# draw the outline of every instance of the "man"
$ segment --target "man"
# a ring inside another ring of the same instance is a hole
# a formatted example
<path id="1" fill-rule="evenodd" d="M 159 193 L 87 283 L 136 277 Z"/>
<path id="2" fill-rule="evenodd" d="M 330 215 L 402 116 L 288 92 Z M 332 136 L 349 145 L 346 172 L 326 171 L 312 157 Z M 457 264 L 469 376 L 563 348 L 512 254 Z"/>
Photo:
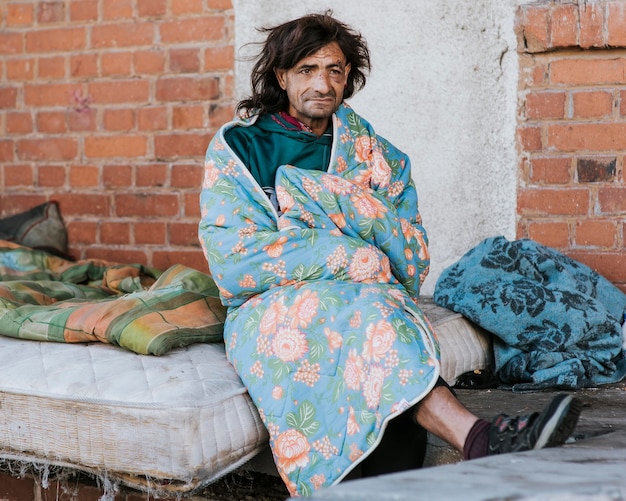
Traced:
<path id="1" fill-rule="evenodd" d="M 306 16 L 270 29 L 252 73 L 252 96 L 238 104 L 239 117 L 221 128 L 208 147 L 201 203 L 200 239 L 224 304 L 229 307 L 224 336 L 228 357 L 244 382 L 269 432 L 272 451 L 279 472 L 292 495 L 304 495 L 342 480 L 378 448 L 393 417 L 405 416 L 462 451 L 465 459 L 563 444 L 575 427 L 581 404 L 569 395 L 559 395 L 543 412 L 514 418 L 500 415 L 491 423 L 477 418 L 460 403 L 439 376 L 438 347 L 432 329 L 417 305 L 419 288 L 429 269 L 426 233 L 421 223 L 409 159 L 376 132 L 344 102 L 364 85 L 370 65 L 368 46 L 360 35 L 328 14 Z M 420 432 L 417 425 L 406 434 Z"/>

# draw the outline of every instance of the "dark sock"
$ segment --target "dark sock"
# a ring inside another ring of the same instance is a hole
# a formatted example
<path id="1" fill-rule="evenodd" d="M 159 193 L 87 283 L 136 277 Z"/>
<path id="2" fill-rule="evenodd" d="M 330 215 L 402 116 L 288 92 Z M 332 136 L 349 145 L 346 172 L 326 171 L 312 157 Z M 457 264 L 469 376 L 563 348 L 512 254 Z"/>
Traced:
<path id="1" fill-rule="evenodd" d="M 488 455 L 489 433 L 491 423 L 482 419 L 478 419 L 471 428 L 465 441 L 463 450 L 464 460 L 475 459 L 486 456 Z"/>

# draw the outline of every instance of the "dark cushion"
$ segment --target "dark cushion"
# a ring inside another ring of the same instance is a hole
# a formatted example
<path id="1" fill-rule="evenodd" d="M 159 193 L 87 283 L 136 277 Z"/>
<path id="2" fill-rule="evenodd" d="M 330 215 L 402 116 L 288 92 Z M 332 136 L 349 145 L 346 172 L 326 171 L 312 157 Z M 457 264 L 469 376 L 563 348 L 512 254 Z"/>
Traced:
<path id="1" fill-rule="evenodd" d="M 67 231 L 63 222 L 57 202 L 49 201 L 18 214 L 0 219 L 0 239 L 10 241 L 28 247 L 47 251 L 63 257 L 67 257 L 68 247 Z"/>

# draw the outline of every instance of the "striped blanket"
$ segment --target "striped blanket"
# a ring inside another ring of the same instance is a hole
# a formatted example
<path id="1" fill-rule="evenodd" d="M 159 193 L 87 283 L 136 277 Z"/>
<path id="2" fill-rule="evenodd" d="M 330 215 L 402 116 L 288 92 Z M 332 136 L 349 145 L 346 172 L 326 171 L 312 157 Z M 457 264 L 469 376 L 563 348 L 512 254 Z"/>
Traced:
<path id="1" fill-rule="evenodd" d="M 73 342 L 101 342 L 113 344 L 140 354 L 162 355 L 174 348 L 198 342 L 222 342 L 223 324 L 226 312 L 219 299 L 217 288 L 210 276 L 181 265 L 175 265 L 163 272 L 135 264 L 117 264 L 95 259 L 76 261 L 69 261 L 47 253 L 0 240 L 0 335 L 40 341 Z"/>

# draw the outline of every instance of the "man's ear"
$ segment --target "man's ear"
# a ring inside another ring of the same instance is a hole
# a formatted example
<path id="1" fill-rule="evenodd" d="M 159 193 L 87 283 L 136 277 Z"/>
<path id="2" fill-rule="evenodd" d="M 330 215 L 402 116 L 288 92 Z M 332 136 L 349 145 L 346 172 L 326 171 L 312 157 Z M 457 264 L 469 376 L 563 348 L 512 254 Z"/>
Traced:
<path id="1" fill-rule="evenodd" d="M 286 89 L 285 77 L 287 70 L 285 69 L 274 68 L 274 72 L 275 74 L 280 87 L 284 90 Z"/>

